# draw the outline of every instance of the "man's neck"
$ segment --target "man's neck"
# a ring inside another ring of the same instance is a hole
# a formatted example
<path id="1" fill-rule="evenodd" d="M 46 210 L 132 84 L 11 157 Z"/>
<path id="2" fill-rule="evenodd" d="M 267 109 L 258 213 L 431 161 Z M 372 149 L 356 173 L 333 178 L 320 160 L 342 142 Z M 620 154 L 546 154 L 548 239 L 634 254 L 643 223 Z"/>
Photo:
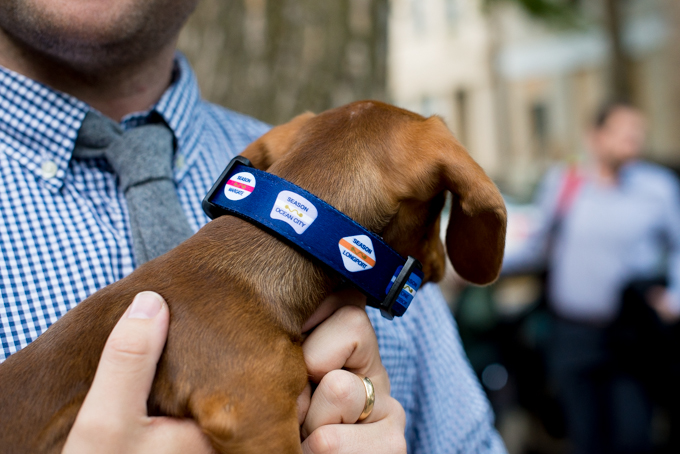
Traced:
<path id="1" fill-rule="evenodd" d="M 0 29 L 0 65 L 53 88 L 71 95 L 87 103 L 107 116 L 117 121 L 131 113 L 147 110 L 158 101 L 171 82 L 175 45 L 174 41 L 154 55 L 137 63 L 119 67 L 87 72 L 67 63 L 59 61 L 34 51 L 17 42 Z"/>
<path id="2" fill-rule="evenodd" d="M 600 183 L 606 186 L 615 186 L 619 184 L 621 170 L 628 162 L 611 162 L 604 160 L 598 160 L 596 163 L 597 167 L 598 179 Z"/>

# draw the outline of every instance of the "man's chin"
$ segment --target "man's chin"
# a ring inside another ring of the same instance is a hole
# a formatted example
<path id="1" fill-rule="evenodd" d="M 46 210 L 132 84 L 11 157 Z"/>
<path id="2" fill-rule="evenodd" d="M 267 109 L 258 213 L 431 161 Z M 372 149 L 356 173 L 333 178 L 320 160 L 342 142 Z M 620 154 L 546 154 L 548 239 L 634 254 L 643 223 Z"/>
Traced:
<path id="1" fill-rule="evenodd" d="M 609 166 L 617 173 L 624 167 L 628 164 L 634 161 L 637 157 L 638 156 L 629 156 L 631 157 L 609 159 L 611 160 L 608 161 Z"/>
<path id="2" fill-rule="evenodd" d="M 123 64 L 142 59 L 168 42 L 179 30 L 184 18 L 192 9 L 186 8 L 186 14 L 176 8 L 167 7 L 165 11 L 155 11 L 168 4 L 182 4 L 180 0 L 175 2 L 163 0 L 118 0 L 98 1 L 76 0 L 9 0 L 9 4 L 0 5 L 0 26 L 13 40 L 38 53 L 85 70 Z"/>

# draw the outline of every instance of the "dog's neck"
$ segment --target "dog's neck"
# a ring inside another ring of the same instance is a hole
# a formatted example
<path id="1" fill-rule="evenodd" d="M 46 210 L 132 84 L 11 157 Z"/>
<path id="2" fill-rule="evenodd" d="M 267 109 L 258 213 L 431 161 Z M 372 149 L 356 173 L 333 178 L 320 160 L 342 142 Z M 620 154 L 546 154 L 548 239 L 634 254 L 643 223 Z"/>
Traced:
<path id="1" fill-rule="evenodd" d="M 209 224 L 209 230 L 216 230 L 214 245 L 221 255 L 220 260 L 212 260 L 211 263 L 222 263 L 224 267 L 220 272 L 229 274 L 229 278 L 240 282 L 289 333 L 299 333 L 302 327 L 326 295 L 341 282 L 340 276 L 333 274 L 329 276 L 326 269 L 317 262 L 258 227 L 240 219 L 225 215 Z M 310 172 L 302 170 L 293 159 L 282 159 L 269 171 L 312 192 L 369 229 L 379 232 L 393 215 L 376 195 L 381 191 L 370 190 L 362 186 L 368 181 L 373 185 L 379 185 L 379 180 L 369 175 L 356 181 L 350 177 L 359 175 L 361 171 L 366 171 L 365 166 L 351 171 L 333 171 L 332 163 Z M 225 246 L 226 237 L 230 244 Z"/>
<path id="2" fill-rule="evenodd" d="M 263 305 L 263 309 L 277 321 L 283 329 L 292 334 L 299 334 L 303 325 L 322 301 L 341 280 L 337 277 L 329 276 L 320 265 L 268 233 L 247 222 L 232 216 L 223 216 L 208 224 L 203 230 L 213 240 L 210 254 L 219 254 L 219 260 L 213 259 L 206 261 L 212 264 L 220 264 L 218 268 L 211 271 L 232 285 L 237 284 L 253 296 L 255 300 Z"/>

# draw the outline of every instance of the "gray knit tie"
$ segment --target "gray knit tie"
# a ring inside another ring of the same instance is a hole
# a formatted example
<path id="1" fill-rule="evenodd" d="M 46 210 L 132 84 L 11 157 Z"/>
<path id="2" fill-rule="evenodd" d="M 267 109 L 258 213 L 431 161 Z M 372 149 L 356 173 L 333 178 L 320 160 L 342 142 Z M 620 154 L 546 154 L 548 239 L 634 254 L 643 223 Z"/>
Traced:
<path id="1" fill-rule="evenodd" d="M 138 266 L 167 252 L 191 236 L 193 232 L 179 201 L 173 176 L 172 165 L 174 150 L 172 133 L 165 124 L 160 123 L 144 125 L 124 132 L 120 126 L 112 120 L 97 113 L 91 111 L 86 116 L 80 129 L 73 154 L 77 158 L 105 158 L 118 175 L 120 187 L 125 195 L 128 206 L 132 234 L 134 257 Z"/>

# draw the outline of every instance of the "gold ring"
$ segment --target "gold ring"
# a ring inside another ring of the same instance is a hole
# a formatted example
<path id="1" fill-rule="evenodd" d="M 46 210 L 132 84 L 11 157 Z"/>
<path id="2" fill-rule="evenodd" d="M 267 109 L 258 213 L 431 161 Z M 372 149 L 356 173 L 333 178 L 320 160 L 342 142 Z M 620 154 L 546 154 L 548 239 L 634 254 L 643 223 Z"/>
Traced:
<path id="1" fill-rule="evenodd" d="M 372 381 L 367 377 L 363 377 L 362 381 L 364 385 L 366 393 L 366 399 L 364 407 L 362 412 L 358 419 L 359 422 L 364 420 L 370 415 L 373 410 L 375 401 L 375 396 L 374 387 Z"/>

